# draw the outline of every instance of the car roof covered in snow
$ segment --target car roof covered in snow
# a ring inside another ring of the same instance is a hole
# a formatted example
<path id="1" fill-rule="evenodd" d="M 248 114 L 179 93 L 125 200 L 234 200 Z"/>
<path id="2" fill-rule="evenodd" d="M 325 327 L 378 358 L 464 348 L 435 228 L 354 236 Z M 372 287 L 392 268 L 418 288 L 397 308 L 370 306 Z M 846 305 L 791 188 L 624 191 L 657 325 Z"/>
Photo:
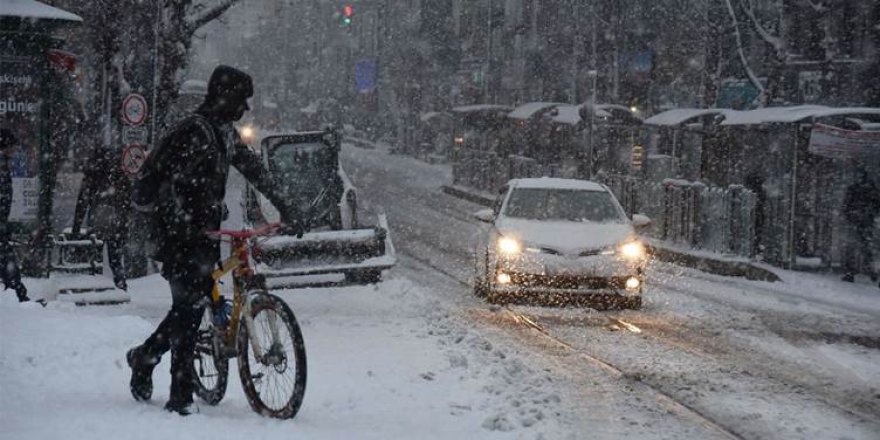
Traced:
<path id="1" fill-rule="evenodd" d="M 0 4 L 0 16 L 56 20 L 82 22 L 82 18 L 77 15 L 61 9 L 53 7 L 37 1 L 31 0 L 3 0 Z"/>
<path id="2" fill-rule="evenodd" d="M 597 182 L 575 179 L 571 179 L 544 177 L 538 178 L 528 178 L 512 179 L 509 183 L 510 187 L 523 188 L 563 189 L 585 190 L 594 191 L 605 191 L 605 187 Z"/>

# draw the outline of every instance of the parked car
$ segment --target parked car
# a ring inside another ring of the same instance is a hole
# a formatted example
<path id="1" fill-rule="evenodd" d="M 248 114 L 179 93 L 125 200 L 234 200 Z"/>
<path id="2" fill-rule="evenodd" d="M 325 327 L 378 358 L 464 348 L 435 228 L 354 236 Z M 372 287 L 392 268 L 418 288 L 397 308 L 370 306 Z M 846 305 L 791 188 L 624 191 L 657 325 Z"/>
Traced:
<path id="1" fill-rule="evenodd" d="M 644 274 L 648 259 L 646 250 L 635 229 L 648 226 L 651 220 L 642 215 L 634 215 L 631 221 L 608 187 L 592 181 L 552 178 L 511 179 L 500 191 L 494 207 L 476 212 L 475 217 L 489 225 L 479 239 L 475 251 L 474 292 L 494 303 L 531 303 L 538 301 L 555 305 L 581 304 L 599 308 L 617 307 L 640 308 L 644 289 Z"/>

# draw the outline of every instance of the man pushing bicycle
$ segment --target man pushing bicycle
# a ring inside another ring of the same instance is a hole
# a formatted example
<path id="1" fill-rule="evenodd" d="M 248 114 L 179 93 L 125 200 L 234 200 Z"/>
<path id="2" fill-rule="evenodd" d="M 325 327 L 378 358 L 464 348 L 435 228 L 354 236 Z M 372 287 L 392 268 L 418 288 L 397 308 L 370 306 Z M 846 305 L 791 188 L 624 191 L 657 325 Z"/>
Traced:
<path id="1" fill-rule="evenodd" d="M 220 257 L 220 242 L 208 236 L 207 232 L 219 229 L 225 210 L 224 199 L 229 166 L 234 166 L 277 207 L 284 221 L 293 234 L 302 234 L 300 211 L 286 200 L 256 155 L 242 143 L 232 123 L 239 120 L 249 108 L 247 101 L 253 94 L 252 79 L 248 74 L 228 66 L 220 65 L 212 73 L 204 101 L 196 111 L 176 125 L 149 156 L 135 185 L 133 199 L 136 206 L 151 215 L 155 259 L 163 263 L 161 273 L 171 286 L 172 308 L 144 343 L 128 351 L 125 357 L 132 370 L 130 389 L 134 399 L 141 401 L 150 400 L 152 393 L 152 372 L 165 352 L 171 350 L 171 380 L 170 397 L 164 409 L 186 416 L 192 412 L 193 396 L 193 355 L 197 329 L 205 307 L 203 298 L 210 297 L 213 286 L 212 271 Z"/>

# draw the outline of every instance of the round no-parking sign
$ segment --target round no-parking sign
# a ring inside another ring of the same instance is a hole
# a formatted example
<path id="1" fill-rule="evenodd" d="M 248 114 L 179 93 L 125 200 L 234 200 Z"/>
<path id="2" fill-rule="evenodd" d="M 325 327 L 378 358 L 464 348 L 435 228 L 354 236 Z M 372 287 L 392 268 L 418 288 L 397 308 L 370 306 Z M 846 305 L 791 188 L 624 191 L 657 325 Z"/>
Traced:
<path id="1" fill-rule="evenodd" d="M 144 97 L 135 93 L 131 93 L 123 100 L 122 107 L 122 118 L 124 122 L 130 125 L 135 126 L 142 124 L 145 120 L 147 116 L 147 104 Z"/>
<path id="2" fill-rule="evenodd" d="M 146 151 L 143 146 L 137 144 L 130 145 L 125 148 L 122 155 L 122 167 L 124 172 L 129 175 L 134 175 L 138 173 L 146 160 Z"/>

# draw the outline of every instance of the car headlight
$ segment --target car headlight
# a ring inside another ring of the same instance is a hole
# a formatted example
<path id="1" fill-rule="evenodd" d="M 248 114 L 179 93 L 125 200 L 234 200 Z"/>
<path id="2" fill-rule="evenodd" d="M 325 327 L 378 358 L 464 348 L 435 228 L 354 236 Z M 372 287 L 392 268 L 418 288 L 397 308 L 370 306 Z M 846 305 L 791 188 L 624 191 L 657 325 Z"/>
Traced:
<path id="1" fill-rule="evenodd" d="M 498 250 L 502 253 L 508 255 L 514 255 L 519 254 L 521 250 L 521 246 L 519 242 L 515 239 L 508 237 L 500 237 L 497 243 Z"/>
<path id="2" fill-rule="evenodd" d="M 240 135 L 243 141 L 248 143 L 254 140 L 256 134 L 256 130 L 254 126 L 250 125 L 244 125 L 240 130 Z"/>
<path id="3" fill-rule="evenodd" d="M 634 242 L 630 242 L 623 245 L 619 248 L 619 253 L 623 256 L 628 259 L 640 259 L 644 257 L 646 253 L 645 246 L 640 242 L 636 241 Z"/>

